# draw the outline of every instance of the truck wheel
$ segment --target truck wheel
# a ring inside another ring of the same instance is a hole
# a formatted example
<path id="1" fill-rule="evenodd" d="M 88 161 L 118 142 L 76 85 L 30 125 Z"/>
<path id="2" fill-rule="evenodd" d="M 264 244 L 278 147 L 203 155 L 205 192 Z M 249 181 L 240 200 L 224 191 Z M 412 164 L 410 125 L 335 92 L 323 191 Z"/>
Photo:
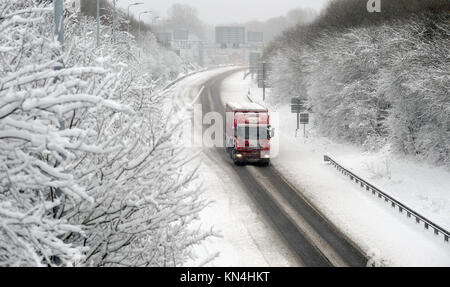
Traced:
<path id="1" fill-rule="evenodd" d="M 268 159 L 264 159 L 266 160 L 262 160 L 260 163 L 260 165 L 266 167 L 270 165 L 270 160 Z"/>

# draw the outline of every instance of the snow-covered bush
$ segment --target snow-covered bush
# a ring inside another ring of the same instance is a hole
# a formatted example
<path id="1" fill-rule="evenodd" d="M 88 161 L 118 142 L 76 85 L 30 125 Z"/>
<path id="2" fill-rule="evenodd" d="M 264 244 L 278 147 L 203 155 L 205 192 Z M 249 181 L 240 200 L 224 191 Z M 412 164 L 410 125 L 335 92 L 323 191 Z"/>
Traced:
<path id="1" fill-rule="evenodd" d="M 382 49 L 386 51 L 387 62 L 380 78 L 380 89 L 387 97 L 391 106 L 387 124 L 390 134 L 390 140 L 395 150 L 405 154 L 410 154 L 429 161 L 450 164 L 450 46 L 449 34 L 450 28 L 447 18 L 437 19 L 413 19 L 409 21 L 395 24 L 391 27 L 387 26 L 383 27 L 384 32 L 389 34 L 391 41 L 385 41 Z"/>
<path id="2" fill-rule="evenodd" d="M 383 136 L 383 113 L 385 113 L 386 102 L 383 95 L 378 93 L 378 73 L 381 67 L 383 56 L 377 47 L 377 40 L 380 36 L 377 30 L 370 28 L 351 29 L 347 34 L 334 34 L 318 39 L 308 51 L 311 60 L 307 80 L 309 87 L 310 102 L 320 119 L 317 123 L 322 134 L 344 139 L 348 141 L 360 144 L 367 144 L 367 140 L 373 140 L 377 137 Z"/>
<path id="3" fill-rule="evenodd" d="M 109 91 L 104 86 L 112 80 L 107 70 L 100 67 L 77 67 L 64 65 L 64 55 L 58 43 L 53 40 L 51 25 L 47 25 L 52 11 L 51 7 L 33 5 L 28 1 L 1 1 L 0 3 L 0 144 L 0 234 L 1 238 L 0 265 L 20 265 L 24 266 L 61 263 L 67 265 L 73 265 L 81 262 L 84 249 L 80 246 L 75 246 L 62 240 L 65 233 L 71 232 L 83 235 L 82 228 L 61 216 L 61 197 L 76 204 L 83 202 L 92 203 L 93 199 L 74 175 L 77 167 L 72 164 L 82 156 L 91 153 L 102 154 L 107 152 L 101 144 L 97 144 L 90 140 L 94 132 L 89 128 L 73 127 L 69 117 L 81 108 L 95 113 L 102 109 L 118 112 L 125 109 L 119 104 L 102 98 L 101 94 Z"/>
<path id="4" fill-rule="evenodd" d="M 278 51 L 276 55 L 272 59 L 272 66 L 273 70 L 269 79 L 272 87 L 273 87 L 273 94 L 276 98 L 270 97 L 269 100 L 274 100 L 273 105 L 278 101 L 287 102 L 294 97 L 299 97 L 304 100 L 308 100 L 307 88 L 305 84 L 306 69 L 304 59 L 304 50 L 296 50 L 291 47 L 287 47 L 282 50 Z"/>
<path id="5" fill-rule="evenodd" d="M 0 265 L 5 266 L 69 265 L 120 266 L 178 266 L 183 264 L 189 255 L 190 248 L 211 234 L 194 229 L 190 226 L 205 203 L 199 199 L 199 190 L 194 171 L 183 167 L 188 158 L 179 144 L 179 120 L 166 108 L 171 99 L 159 91 L 166 81 L 182 70 L 181 62 L 173 53 L 160 49 L 151 38 L 144 49 L 127 32 L 119 32 L 114 43 L 110 37 L 110 27 L 102 26 L 101 47 L 95 47 L 94 21 L 66 8 L 65 26 L 66 38 L 64 51 L 54 39 L 51 1 L 40 4 L 25 0 L 14 1 L 0 0 Z"/>
<path id="6" fill-rule="evenodd" d="M 372 26 L 352 28 L 336 31 L 322 31 L 311 40 L 306 37 L 298 38 L 305 41 L 285 39 L 283 48 L 279 48 L 271 57 L 275 72 L 271 80 L 274 88 L 273 96 L 285 102 L 292 96 L 306 96 L 309 104 L 316 116 L 315 124 L 321 134 L 364 146 L 369 149 L 379 149 L 386 145 L 390 145 L 394 151 L 412 155 L 437 163 L 450 165 L 450 133 L 449 58 L 449 28 L 446 16 L 431 17 L 423 15 Z"/>

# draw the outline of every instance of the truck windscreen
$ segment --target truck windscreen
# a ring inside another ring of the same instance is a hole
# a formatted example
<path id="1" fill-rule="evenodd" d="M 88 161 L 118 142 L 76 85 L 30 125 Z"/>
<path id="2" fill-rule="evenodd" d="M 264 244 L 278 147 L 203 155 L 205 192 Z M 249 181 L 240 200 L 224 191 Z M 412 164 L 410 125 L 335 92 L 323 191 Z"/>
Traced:
<path id="1" fill-rule="evenodd" d="M 236 134 L 238 138 L 247 139 L 268 139 L 270 135 L 269 136 L 269 131 L 267 127 L 265 126 L 261 126 L 257 127 L 257 126 L 252 127 L 248 126 L 238 126 L 237 129 L 237 134 Z"/>

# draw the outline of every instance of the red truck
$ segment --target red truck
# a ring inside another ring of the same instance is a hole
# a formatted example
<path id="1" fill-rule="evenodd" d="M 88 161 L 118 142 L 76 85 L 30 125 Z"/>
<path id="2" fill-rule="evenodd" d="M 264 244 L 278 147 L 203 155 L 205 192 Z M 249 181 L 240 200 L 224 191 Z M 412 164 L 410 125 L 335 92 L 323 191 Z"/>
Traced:
<path id="1" fill-rule="evenodd" d="M 271 127 L 270 122 L 270 117 L 267 109 L 255 103 L 248 103 L 242 104 L 230 102 L 226 104 L 226 145 L 227 151 L 235 164 L 238 165 L 247 162 L 258 162 L 266 166 L 270 164 L 270 140 L 274 135 L 274 131 Z"/>

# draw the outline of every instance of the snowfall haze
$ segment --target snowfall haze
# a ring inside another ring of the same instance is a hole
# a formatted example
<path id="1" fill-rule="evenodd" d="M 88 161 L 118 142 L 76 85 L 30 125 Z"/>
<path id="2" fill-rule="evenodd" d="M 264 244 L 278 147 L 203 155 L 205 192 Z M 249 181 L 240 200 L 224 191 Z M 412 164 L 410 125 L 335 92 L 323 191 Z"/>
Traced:
<path id="1" fill-rule="evenodd" d="M 450 29 L 448 0 L 36 0 L 0 0 L 0 266 L 47 267 L 231 267 L 326 266 L 343 267 L 450 266 Z M 182 281 L 176 276 L 166 276 L 164 286 L 179 286 Z M 251 271 L 238 278 L 251 286 Z"/>
<path id="2" fill-rule="evenodd" d="M 141 11 L 151 10 L 157 14 L 164 17 L 167 10 L 174 4 L 186 4 L 195 8 L 199 14 L 199 18 L 208 24 L 216 24 L 239 23 L 249 21 L 258 20 L 263 21 L 267 19 L 284 15 L 289 11 L 293 9 L 299 8 L 308 10 L 319 11 L 327 4 L 328 0 L 289 0 L 265 1 L 262 6 L 260 0 L 230 0 L 226 1 L 218 0 L 157 0 L 147 1 L 124 0 L 118 1 L 118 5 L 123 8 L 127 8 L 129 4 L 137 2 L 143 2 L 146 4 L 130 9 L 130 13 L 137 15 Z"/>

